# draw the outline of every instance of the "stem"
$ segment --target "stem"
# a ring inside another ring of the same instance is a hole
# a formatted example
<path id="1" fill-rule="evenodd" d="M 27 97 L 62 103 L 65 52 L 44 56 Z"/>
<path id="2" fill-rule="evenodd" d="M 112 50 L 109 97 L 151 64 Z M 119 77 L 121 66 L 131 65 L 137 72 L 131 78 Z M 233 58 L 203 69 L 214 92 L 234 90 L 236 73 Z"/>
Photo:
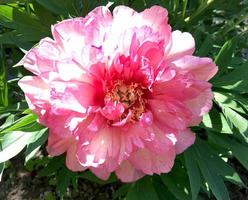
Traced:
<path id="1" fill-rule="evenodd" d="M 243 16 L 229 27 L 230 28 L 226 28 L 228 29 L 223 32 L 224 35 L 231 31 L 231 30 L 235 29 L 235 27 L 248 18 L 248 13 Z"/>
<path id="2" fill-rule="evenodd" d="M 186 10 L 188 2 L 188 0 L 183 0 L 183 5 L 182 16 L 183 20 L 185 17 Z"/>
<path id="3" fill-rule="evenodd" d="M 203 13 L 210 5 L 210 4 L 214 2 L 214 0 L 207 0 L 202 4 L 200 5 L 194 14 L 193 14 L 189 17 L 184 20 L 189 23 L 191 21 L 199 15 Z"/>
<path id="4" fill-rule="evenodd" d="M 0 65 L 2 69 L 2 71 L 0 71 L 0 100 L 1 104 L 5 107 L 8 106 L 8 95 L 7 78 L 7 71 L 4 60 L 4 50 L 2 45 L 0 45 L 0 63 L 1 61 Z"/>

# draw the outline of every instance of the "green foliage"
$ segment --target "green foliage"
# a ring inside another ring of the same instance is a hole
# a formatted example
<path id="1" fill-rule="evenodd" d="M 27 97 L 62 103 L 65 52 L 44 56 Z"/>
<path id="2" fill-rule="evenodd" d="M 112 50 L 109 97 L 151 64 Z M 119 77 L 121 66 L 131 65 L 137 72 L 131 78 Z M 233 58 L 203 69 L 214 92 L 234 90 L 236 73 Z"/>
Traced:
<path id="1" fill-rule="evenodd" d="M 152 199 L 155 200 L 159 200 L 159 198 L 156 192 L 155 188 L 153 184 L 152 179 L 151 177 L 146 177 L 140 180 L 135 183 L 130 187 L 126 197 L 127 200 L 148 200 Z M 145 191 L 147 192 L 144 192 Z"/>
<path id="2" fill-rule="evenodd" d="M 230 200 L 225 182 L 230 182 L 241 187 L 245 186 L 238 174 L 230 164 L 230 159 L 236 158 L 248 171 L 248 77 L 248 64 L 247 55 L 248 41 L 247 22 L 248 1 L 225 0 L 114 0 L 111 9 L 118 5 L 127 5 L 139 11 L 156 4 L 167 8 L 169 12 L 169 20 L 174 30 L 178 29 L 191 32 L 196 40 L 196 55 L 213 57 L 220 70 L 216 77 L 212 80 L 214 93 L 214 106 L 210 113 L 203 117 L 203 121 L 199 126 L 194 128 L 197 138 L 195 145 L 178 157 L 172 171 L 167 174 L 148 176 L 132 184 L 122 184 L 115 194 L 114 199 L 138 200 L 153 199 L 151 200 L 176 199 L 180 200 L 210 198 L 214 197 L 219 200 Z M 67 18 L 83 16 L 98 5 L 107 5 L 108 1 L 86 0 L 0 0 L 0 179 L 8 161 L 19 153 L 23 152 L 27 169 L 31 170 L 43 168 L 38 173 L 39 177 L 49 177 L 49 183 L 56 185 L 58 195 L 62 198 L 70 187 L 76 188 L 78 179 L 86 179 L 99 184 L 110 184 L 118 181 L 113 174 L 107 181 L 98 180 L 90 171 L 79 173 L 72 172 L 65 167 L 65 156 L 37 158 L 37 152 L 42 151 L 47 140 L 48 130 L 37 122 L 37 116 L 29 111 L 23 95 L 16 82 L 28 72 L 21 68 L 11 67 L 21 59 L 24 50 L 28 50 L 44 37 L 51 37 L 50 28 L 52 24 Z M 46 199 L 56 199 L 53 195 L 48 195 Z"/>

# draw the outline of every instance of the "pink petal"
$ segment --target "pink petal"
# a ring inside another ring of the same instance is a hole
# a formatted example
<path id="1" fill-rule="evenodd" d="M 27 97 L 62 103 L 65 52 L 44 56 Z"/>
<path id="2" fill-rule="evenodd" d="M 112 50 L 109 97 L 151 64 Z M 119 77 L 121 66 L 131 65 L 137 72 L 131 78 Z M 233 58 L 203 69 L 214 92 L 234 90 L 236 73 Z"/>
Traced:
<path id="1" fill-rule="evenodd" d="M 62 154 L 67 151 L 67 150 L 70 145 L 70 138 L 68 141 L 68 138 L 62 138 L 55 133 L 51 132 L 49 134 L 48 140 L 48 144 L 46 148 L 48 152 L 51 156 L 57 156 Z"/>
<path id="2" fill-rule="evenodd" d="M 154 119 L 156 122 L 161 124 L 166 125 L 169 127 L 174 128 L 176 127 L 176 129 L 183 130 L 187 127 L 191 119 L 191 113 L 187 107 L 185 107 L 183 103 L 176 100 L 170 100 L 168 99 L 167 101 L 155 100 L 149 100 L 148 102 L 151 112 L 153 113 Z"/>
<path id="3" fill-rule="evenodd" d="M 75 81 L 75 80 L 79 81 L 90 82 L 90 81 L 87 75 L 86 76 L 87 71 L 81 67 L 78 63 L 75 62 L 71 59 L 65 59 L 63 60 L 57 61 L 55 62 L 56 70 L 58 74 L 59 78 L 65 81 Z"/>
<path id="4" fill-rule="evenodd" d="M 56 133 L 61 137 L 63 138 L 65 137 L 72 136 L 72 132 L 76 129 L 77 129 L 80 124 L 84 121 L 85 116 L 79 113 L 64 109 L 50 109 L 49 111 L 48 109 L 42 118 L 40 118 L 40 123 L 41 123 L 50 128 L 50 130 Z"/>
<path id="5" fill-rule="evenodd" d="M 81 17 L 65 20 L 53 26 L 52 29 L 53 36 L 58 43 L 64 48 L 67 54 L 72 57 L 79 62 L 84 64 L 82 57 L 86 58 L 91 56 L 93 49 L 96 49 L 96 47 L 100 47 L 104 39 L 105 35 L 105 30 L 110 24 L 112 20 L 112 16 L 110 12 L 107 7 L 97 7 L 92 11 L 84 18 Z"/>
<path id="6" fill-rule="evenodd" d="M 21 88 L 24 91 L 27 102 L 29 105 L 30 109 L 31 109 L 37 113 L 37 114 L 42 115 L 44 114 L 43 111 L 45 112 L 46 108 L 48 105 L 46 104 L 49 104 L 50 92 L 50 86 L 39 77 L 35 76 L 25 76 L 27 77 L 23 77 L 18 83 L 18 84 Z"/>
<path id="7" fill-rule="evenodd" d="M 126 160 L 122 162 L 120 166 L 116 169 L 116 174 L 121 181 L 124 182 L 133 182 L 141 178 L 145 175 L 144 173 L 138 170 L 136 170 L 128 160 Z"/>
<path id="8" fill-rule="evenodd" d="M 172 62 L 176 65 L 175 66 L 184 71 L 186 73 L 190 72 L 189 73 L 193 74 L 195 80 L 203 80 L 207 81 L 210 79 L 217 73 L 218 69 L 214 63 L 213 63 L 212 59 L 208 58 L 203 58 L 192 56 L 185 56 L 181 58 L 174 61 Z"/>
<path id="9" fill-rule="evenodd" d="M 102 165 L 103 166 L 98 166 L 97 168 L 93 167 L 90 168 L 91 171 L 98 177 L 103 180 L 108 180 L 109 176 L 110 176 L 110 172 L 108 172 L 106 168 Z"/>
<path id="10" fill-rule="evenodd" d="M 185 32 L 181 33 L 183 32 L 177 30 L 172 32 L 172 46 L 167 56 L 167 59 L 170 60 L 175 60 L 183 56 L 188 55 L 192 55 L 195 49 L 195 43 L 194 39 L 190 33 Z"/>
<path id="11" fill-rule="evenodd" d="M 141 14 L 146 26 L 152 27 L 155 32 L 159 32 L 164 36 L 165 44 L 167 44 L 171 36 L 171 28 L 168 23 L 168 12 L 165 8 L 158 6 L 152 6 L 151 8 L 144 10 Z"/>
<path id="12" fill-rule="evenodd" d="M 79 161 L 78 161 L 76 156 L 77 148 L 77 144 L 76 140 L 73 140 L 69 145 L 68 150 L 67 148 L 66 161 L 66 165 L 70 170 L 75 171 L 82 171 L 86 169 L 85 167 L 84 169 L 84 167 L 80 165 Z"/>
<path id="13" fill-rule="evenodd" d="M 151 136 L 149 139 L 146 139 L 145 144 L 146 148 L 150 150 L 149 151 L 159 154 L 161 154 L 165 153 L 170 150 L 170 149 L 174 147 L 174 144 L 172 140 L 168 137 L 167 138 L 167 133 L 162 130 L 158 127 L 154 125 L 152 127 L 148 128 L 147 132 L 148 131 L 149 131 Z"/>
<path id="14" fill-rule="evenodd" d="M 114 134 L 118 134 L 118 129 L 109 128 L 107 127 L 103 127 L 102 129 L 95 133 L 94 134 L 93 139 L 92 137 L 90 141 L 84 141 L 84 135 L 80 140 L 80 144 L 82 145 L 79 145 L 77 155 L 80 162 L 83 166 L 96 167 L 100 166 L 101 164 L 105 163 L 108 158 L 108 156 L 116 156 L 119 150 L 118 140 Z"/>
<path id="15" fill-rule="evenodd" d="M 143 173 L 151 175 L 154 174 L 167 173 L 171 170 L 173 165 L 174 165 L 174 160 L 176 155 L 175 150 L 176 149 L 172 148 L 170 150 L 165 153 L 161 154 L 153 153 L 150 151 L 146 149 L 141 149 L 131 155 L 130 159 L 129 159 L 132 164 L 137 170 L 141 170 Z"/>
<path id="16" fill-rule="evenodd" d="M 42 73 L 49 72 L 54 70 L 54 64 L 55 60 L 59 60 L 61 56 L 60 55 L 61 53 L 55 41 L 54 41 L 50 38 L 45 38 L 40 41 L 38 45 L 33 48 L 28 52 L 26 54 L 23 58 L 16 66 L 19 65 L 24 65 L 25 68 L 33 73 L 37 75 L 41 75 Z"/>
<path id="17" fill-rule="evenodd" d="M 189 129 L 185 129 L 184 131 L 179 131 L 178 135 L 177 136 L 176 149 L 176 153 L 179 154 L 186 150 L 189 147 L 195 142 L 195 137 L 196 137 L 194 133 Z"/>
<path id="18" fill-rule="evenodd" d="M 206 90 L 199 94 L 199 96 L 193 99 L 186 101 L 186 104 L 187 106 L 191 111 L 194 115 L 195 118 L 200 117 L 209 112 L 209 111 L 212 107 L 212 104 L 213 94 L 211 90 L 212 89 L 206 89 Z M 193 125 L 199 125 L 194 123 Z"/>
<path id="19" fill-rule="evenodd" d="M 54 107 L 63 109 L 67 109 L 73 111 L 81 113 L 86 113 L 88 106 L 93 105 L 94 105 L 94 101 L 97 97 L 97 92 L 95 88 L 91 84 L 83 82 L 72 81 L 68 82 L 62 81 L 53 81 L 51 84 L 52 89 L 51 92 L 51 99 L 52 99 L 51 103 Z"/>

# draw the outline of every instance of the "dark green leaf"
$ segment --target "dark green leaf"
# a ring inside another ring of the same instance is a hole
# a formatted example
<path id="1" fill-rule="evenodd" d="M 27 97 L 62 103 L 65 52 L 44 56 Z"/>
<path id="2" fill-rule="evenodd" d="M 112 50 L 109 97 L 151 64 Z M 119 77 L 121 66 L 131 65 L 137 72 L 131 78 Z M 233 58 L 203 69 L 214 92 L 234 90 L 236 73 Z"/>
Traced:
<path id="1" fill-rule="evenodd" d="M 1 5 L 0 10 L 0 24 L 1 24 L 6 27 L 17 30 L 18 32 L 23 33 L 30 35 L 33 35 L 34 38 L 35 36 L 37 40 L 48 35 L 49 31 L 47 27 L 42 26 L 38 19 L 34 16 L 25 12 L 19 10 L 13 7 L 5 5 Z"/>
<path id="2" fill-rule="evenodd" d="M 83 178 L 91 181 L 96 183 L 104 185 L 105 184 L 116 182 L 117 180 L 116 176 L 113 174 L 112 173 L 108 180 L 105 181 L 100 179 L 93 174 L 92 172 L 88 171 L 87 171 L 82 173 L 78 176 L 81 178 Z"/>
<path id="3" fill-rule="evenodd" d="M 161 175 L 161 178 L 163 182 L 171 193 L 178 199 L 180 200 L 182 199 L 186 200 L 190 200 L 190 192 L 189 183 L 186 171 L 185 170 L 181 164 L 177 163 L 175 163 L 173 167 L 173 169 L 170 173 Z"/>
<path id="4" fill-rule="evenodd" d="M 223 133 L 232 134 L 233 131 L 231 129 L 224 115 L 220 112 L 218 112 L 214 107 L 209 113 L 203 116 L 202 127 L 207 128 L 205 129 L 210 129 L 210 130 Z"/>
<path id="5" fill-rule="evenodd" d="M 201 45 L 200 48 L 196 53 L 198 56 L 204 56 L 208 55 L 208 54 L 211 50 L 213 46 L 214 40 L 213 41 L 213 36 L 209 34 L 210 35 L 207 35 L 204 41 Z"/>
<path id="6" fill-rule="evenodd" d="M 130 188 L 126 197 L 126 200 L 159 200 L 158 196 L 155 190 L 152 182 L 152 178 L 150 177 L 145 177 L 133 184 Z"/>
<path id="7" fill-rule="evenodd" d="M 74 173 L 70 171 L 66 168 L 63 168 L 63 169 L 59 171 L 56 177 L 57 189 L 57 190 L 59 193 L 62 198 L 66 192 L 67 189 L 71 182 L 71 177 L 73 174 Z"/>
<path id="8" fill-rule="evenodd" d="M 47 140 L 48 136 L 47 129 L 44 129 L 40 131 L 31 139 L 33 140 L 29 140 L 29 144 L 27 146 L 25 154 L 25 162 L 26 162 L 32 158 L 37 152 L 40 148 Z"/>
<path id="9" fill-rule="evenodd" d="M 79 16 L 79 11 L 74 2 L 70 0 L 36 0 L 36 2 L 37 2 L 41 5 L 55 14 L 60 15 L 62 15 L 66 17 L 71 16 L 69 15 Z"/>
<path id="10" fill-rule="evenodd" d="M 28 114 L 30 115 L 27 115 L 17 120 L 16 123 L 12 126 L 8 128 L 7 128 L 0 132 L 1 133 L 7 133 L 9 132 L 19 130 L 17 131 L 22 130 L 24 129 L 21 129 L 21 128 L 31 124 L 34 124 L 37 120 L 37 116 L 33 114 Z"/>
<path id="11" fill-rule="evenodd" d="M 57 171 L 58 170 L 63 167 L 65 163 L 65 159 L 63 155 L 55 157 L 53 157 L 49 162 L 45 168 L 41 170 L 38 174 L 39 177 L 48 176 L 50 176 L 56 173 Z"/>
<path id="12" fill-rule="evenodd" d="M 229 196 L 227 189 L 221 176 L 217 173 L 214 165 L 212 165 L 211 160 L 210 158 L 209 160 L 210 154 L 205 153 L 204 149 L 206 146 L 203 142 L 199 142 L 198 140 L 198 144 L 197 142 L 194 147 L 195 153 L 197 157 L 197 161 L 201 172 L 206 180 L 210 188 L 215 196 L 218 200 L 226 200 L 230 199 Z"/>
<path id="13" fill-rule="evenodd" d="M 247 145 L 245 145 L 239 142 L 234 139 L 232 139 L 224 135 L 215 134 L 211 132 L 209 132 L 209 138 L 212 140 L 210 141 L 225 148 L 231 150 L 232 153 L 247 170 L 248 170 L 248 157 L 247 155 L 248 149 Z"/>
<path id="14" fill-rule="evenodd" d="M 247 80 L 248 74 L 248 61 L 241 66 L 235 69 L 231 72 L 226 74 L 219 78 L 214 81 L 214 86 L 230 90 L 239 91 L 237 92 L 247 93 L 248 91 L 248 78 Z"/>
<path id="15" fill-rule="evenodd" d="M 225 43 L 220 50 L 218 54 L 215 59 L 215 63 L 219 66 L 219 71 L 217 76 L 218 76 L 224 73 L 227 69 L 230 62 L 232 58 L 232 55 L 236 46 L 238 38 L 239 37 L 234 37 L 234 38 L 226 42 Z"/>
<path id="16" fill-rule="evenodd" d="M 186 168 L 189 178 L 191 190 L 192 195 L 192 199 L 195 200 L 197 197 L 201 187 L 201 178 L 198 166 L 196 159 L 196 157 L 194 152 L 190 147 L 184 154 L 185 164 Z"/>
<path id="17" fill-rule="evenodd" d="M 116 199 L 122 197 L 126 195 L 131 185 L 129 184 L 125 184 L 121 186 L 114 192 L 113 199 Z"/>

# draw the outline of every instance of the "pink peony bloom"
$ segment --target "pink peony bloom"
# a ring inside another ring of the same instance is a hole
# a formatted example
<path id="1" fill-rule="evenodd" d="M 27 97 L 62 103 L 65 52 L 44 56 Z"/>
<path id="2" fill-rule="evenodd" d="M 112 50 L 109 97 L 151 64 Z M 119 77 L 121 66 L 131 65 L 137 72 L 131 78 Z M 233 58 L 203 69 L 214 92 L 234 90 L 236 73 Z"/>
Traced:
<path id="1" fill-rule="evenodd" d="M 217 73 L 217 67 L 210 58 L 200 58 L 193 55 L 195 44 L 193 37 L 188 33 L 173 31 L 168 23 L 168 14 L 166 9 L 158 6 L 154 6 L 140 13 L 136 12 L 129 7 L 119 6 L 114 9 L 113 14 L 105 7 L 98 7 L 92 11 L 85 17 L 65 20 L 53 26 L 52 31 L 53 38 L 44 38 L 26 54 L 19 64 L 32 72 L 36 76 L 27 76 L 21 79 L 19 84 L 24 92 L 29 106 L 39 117 L 39 121 L 50 129 L 47 149 L 50 155 L 54 156 L 66 153 L 66 166 L 73 171 L 82 171 L 88 169 L 102 179 L 107 179 L 111 172 L 115 172 L 119 179 L 124 182 L 134 181 L 146 175 L 166 173 L 172 169 L 176 155 L 182 152 L 195 142 L 195 134 L 188 128 L 199 124 L 203 115 L 211 109 L 213 96 L 210 85 L 207 81 Z"/>

